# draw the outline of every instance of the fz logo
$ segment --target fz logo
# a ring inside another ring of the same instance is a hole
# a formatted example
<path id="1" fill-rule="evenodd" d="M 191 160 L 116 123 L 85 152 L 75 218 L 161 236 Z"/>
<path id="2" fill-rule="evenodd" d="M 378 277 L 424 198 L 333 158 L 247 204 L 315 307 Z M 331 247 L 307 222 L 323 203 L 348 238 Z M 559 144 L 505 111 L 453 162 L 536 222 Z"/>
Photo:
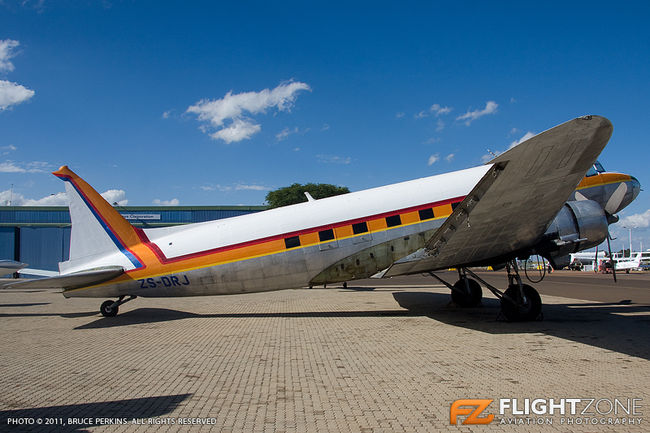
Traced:
<path id="1" fill-rule="evenodd" d="M 490 405 L 493 400 L 491 399 L 461 399 L 453 402 L 450 409 L 450 425 L 457 425 L 457 420 L 458 416 L 468 416 L 462 423 L 464 425 L 473 425 L 488 424 L 492 422 L 494 418 L 494 414 L 491 414 L 481 417 L 481 413 Z"/>

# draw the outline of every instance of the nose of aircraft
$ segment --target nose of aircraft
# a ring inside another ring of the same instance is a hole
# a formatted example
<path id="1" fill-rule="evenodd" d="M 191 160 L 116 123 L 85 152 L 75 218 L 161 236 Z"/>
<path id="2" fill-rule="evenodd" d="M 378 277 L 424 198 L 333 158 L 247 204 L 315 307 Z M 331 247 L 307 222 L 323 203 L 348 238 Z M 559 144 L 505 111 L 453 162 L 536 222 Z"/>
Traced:
<path id="1" fill-rule="evenodd" d="M 634 200 L 638 195 L 640 192 L 641 188 L 640 183 L 635 177 L 631 176 L 631 178 L 629 182 L 630 184 L 631 195 L 632 197 L 630 201 L 630 202 Z"/>
<path id="2" fill-rule="evenodd" d="M 630 179 L 625 182 L 626 191 L 624 195 L 615 212 L 618 212 L 629 205 L 639 194 L 641 189 L 640 182 L 634 177 L 630 175 Z"/>

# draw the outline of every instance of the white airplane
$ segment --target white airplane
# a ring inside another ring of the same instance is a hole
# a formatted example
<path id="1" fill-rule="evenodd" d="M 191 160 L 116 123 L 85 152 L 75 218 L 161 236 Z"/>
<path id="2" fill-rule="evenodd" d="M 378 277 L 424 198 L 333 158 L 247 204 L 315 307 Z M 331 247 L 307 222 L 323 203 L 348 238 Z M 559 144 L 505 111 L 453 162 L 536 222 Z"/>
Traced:
<path id="1" fill-rule="evenodd" d="M 636 253 L 634 257 L 624 257 L 614 258 L 614 262 L 616 271 L 624 271 L 628 273 L 632 270 L 637 270 L 641 268 L 642 254 L 641 252 Z"/>
<path id="2" fill-rule="evenodd" d="M 142 229 L 132 226 L 86 182 L 65 166 L 53 173 L 65 182 L 72 224 L 69 260 L 59 264 L 60 275 L 51 278 L 8 283 L 4 287 L 59 288 L 65 297 L 113 297 L 118 299 L 105 301 L 100 310 L 104 316 L 115 316 L 120 305 L 137 297 L 163 297 L 219 295 L 277 290 L 340 282 L 369 277 L 381 271 L 384 277 L 433 271 L 453 267 L 460 268 L 458 282 L 451 286 L 453 300 L 460 305 L 477 305 L 482 297 L 480 284 L 467 276 L 470 266 L 508 263 L 508 288 L 505 292 L 482 282 L 501 299 L 502 312 L 510 320 L 534 320 L 541 312 L 541 300 L 534 288 L 520 281 L 515 259 L 535 252 L 555 257 L 599 244 L 607 236 L 608 220 L 602 205 L 589 199 L 566 203 L 610 138 L 613 125 L 600 116 L 586 116 L 566 122 L 529 139 L 482 166 L 328 198 L 237 217 L 173 227 Z M 639 182 L 628 176 L 626 180 L 634 197 L 621 199 L 621 208 L 638 194 Z"/>

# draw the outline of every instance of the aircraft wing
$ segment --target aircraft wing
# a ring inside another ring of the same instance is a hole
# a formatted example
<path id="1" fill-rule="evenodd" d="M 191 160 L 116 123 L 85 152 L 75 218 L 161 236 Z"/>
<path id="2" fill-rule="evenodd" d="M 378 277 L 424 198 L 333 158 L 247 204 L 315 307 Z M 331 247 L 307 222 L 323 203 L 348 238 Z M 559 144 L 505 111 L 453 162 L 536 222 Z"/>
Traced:
<path id="1" fill-rule="evenodd" d="M 4 281 L 0 283 L 0 288 L 5 289 L 61 289 L 65 290 L 88 286 L 110 280 L 124 273 L 124 269 L 120 266 L 113 266 L 104 268 L 57 276 L 48 278 L 36 279 L 20 279 Z"/>
<path id="2" fill-rule="evenodd" d="M 598 116 L 585 116 L 567 122 L 537 135 L 489 161 L 492 167 L 427 242 L 425 248 L 396 262 L 384 273 L 383 277 L 424 272 L 451 267 L 468 266 L 506 257 L 535 244 L 597 158 L 612 134 L 613 126 L 606 118 Z"/>

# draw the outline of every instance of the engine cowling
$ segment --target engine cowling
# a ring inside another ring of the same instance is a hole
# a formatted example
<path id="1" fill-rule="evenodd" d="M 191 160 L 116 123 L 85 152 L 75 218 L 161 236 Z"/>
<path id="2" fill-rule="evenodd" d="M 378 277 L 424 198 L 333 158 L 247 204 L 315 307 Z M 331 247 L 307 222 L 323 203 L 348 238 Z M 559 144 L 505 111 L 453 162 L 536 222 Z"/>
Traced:
<path id="1" fill-rule="evenodd" d="M 565 204 L 549 226 L 542 239 L 535 249 L 537 253 L 552 258 L 560 258 L 579 251 L 599 245 L 608 237 L 608 221 L 605 211 L 597 202 L 590 200 L 582 201 L 570 201 Z"/>

